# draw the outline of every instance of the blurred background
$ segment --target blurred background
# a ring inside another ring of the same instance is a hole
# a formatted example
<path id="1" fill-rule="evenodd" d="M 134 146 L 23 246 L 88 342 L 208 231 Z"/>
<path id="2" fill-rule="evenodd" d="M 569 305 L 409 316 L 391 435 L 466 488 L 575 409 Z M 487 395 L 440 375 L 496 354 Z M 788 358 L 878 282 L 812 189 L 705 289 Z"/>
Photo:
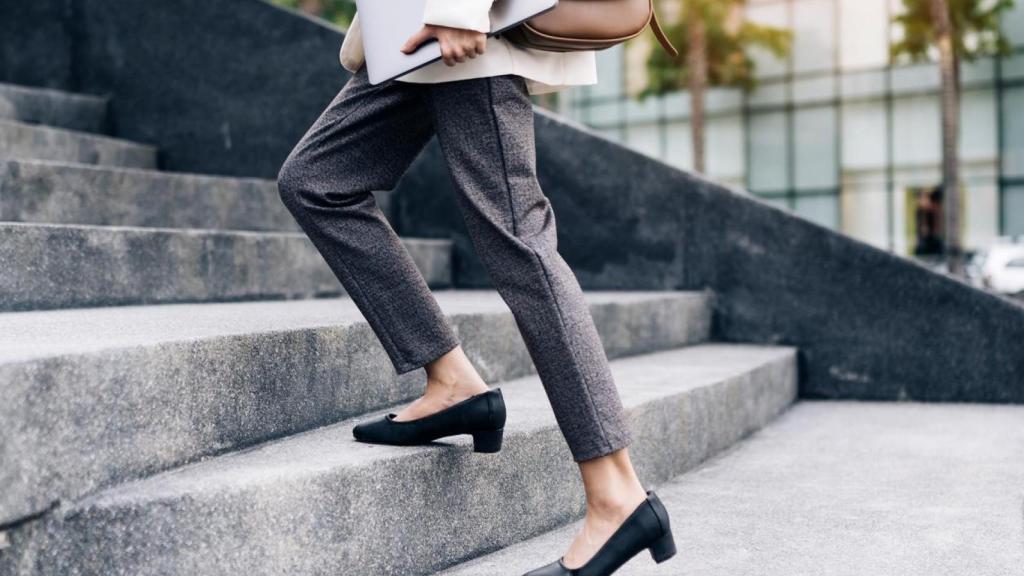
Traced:
<path id="1" fill-rule="evenodd" d="M 928 38 L 931 23 L 927 0 L 659 0 L 657 10 L 681 54 L 674 62 L 662 53 L 649 30 L 635 40 L 598 52 L 599 84 L 534 97 L 536 102 L 593 128 L 604 136 L 680 168 L 700 172 L 717 181 L 746 189 L 769 202 L 878 247 L 943 269 L 944 226 L 941 74 L 938 52 Z M 962 187 L 960 239 L 967 257 L 965 273 L 972 283 L 1011 295 L 1024 293 L 1024 73 L 1024 4 L 1009 1 L 959 0 L 949 2 L 957 31 L 959 143 L 956 162 Z M 274 0 L 347 27 L 356 8 L 348 0 Z M 703 31 L 687 27 L 689 8 L 702 10 Z M 689 49 L 702 34 L 704 51 Z M 703 106 L 692 95 L 701 91 Z"/>

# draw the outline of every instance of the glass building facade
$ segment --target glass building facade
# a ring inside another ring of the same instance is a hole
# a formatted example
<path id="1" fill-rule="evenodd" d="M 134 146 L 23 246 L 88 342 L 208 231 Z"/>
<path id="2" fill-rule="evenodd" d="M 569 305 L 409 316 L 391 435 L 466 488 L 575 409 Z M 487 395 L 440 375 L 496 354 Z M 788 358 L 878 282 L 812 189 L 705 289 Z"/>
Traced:
<path id="1" fill-rule="evenodd" d="M 941 213 L 941 197 L 935 191 L 941 180 L 941 128 L 938 69 L 935 64 L 891 65 L 889 43 L 899 32 L 891 17 L 901 7 L 901 0 L 751 0 L 747 18 L 793 31 L 792 50 L 786 60 L 756 53 L 759 81 L 755 91 L 710 88 L 706 105 L 706 172 L 714 180 L 748 189 L 756 195 L 814 221 L 899 254 L 928 253 L 928 215 Z M 984 58 L 962 65 L 961 129 L 960 146 L 963 193 L 963 238 L 967 249 L 984 248 L 1000 236 L 1024 234 L 1024 2 L 1020 1 L 1001 24 L 1016 48 L 1012 56 Z M 565 91 L 557 104 L 560 112 L 628 146 L 687 170 L 692 165 L 687 93 L 676 92 L 639 101 L 631 96 L 644 87 L 647 53 L 660 48 L 648 32 L 635 40 L 598 53 L 599 84 Z M 658 14 L 670 19 L 673 6 L 667 1 Z"/>

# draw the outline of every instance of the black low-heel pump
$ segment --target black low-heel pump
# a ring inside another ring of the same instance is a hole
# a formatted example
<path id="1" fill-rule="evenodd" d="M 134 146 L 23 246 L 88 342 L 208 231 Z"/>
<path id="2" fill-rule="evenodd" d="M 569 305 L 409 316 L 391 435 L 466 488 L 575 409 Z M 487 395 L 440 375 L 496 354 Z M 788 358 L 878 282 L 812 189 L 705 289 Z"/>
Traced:
<path id="1" fill-rule="evenodd" d="M 646 500 L 638 506 L 609 539 L 588 562 L 579 568 L 571 569 L 565 566 L 562 559 L 528 573 L 524 576 L 609 576 L 638 553 L 648 548 L 652 557 L 658 563 L 664 562 L 676 554 L 676 549 L 666 509 L 653 491 L 648 491 Z"/>
<path id="2" fill-rule="evenodd" d="M 355 439 L 362 442 L 395 445 L 414 445 L 428 443 L 439 438 L 461 434 L 472 434 L 475 452 L 494 453 L 501 449 L 506 412 L 501 389 L 494 389 L 468 398 L 436 413 L 410 421 L 394 421 L 395 414 L 390 413 L 376 420 L 356 425 L 353 429 Z"/>

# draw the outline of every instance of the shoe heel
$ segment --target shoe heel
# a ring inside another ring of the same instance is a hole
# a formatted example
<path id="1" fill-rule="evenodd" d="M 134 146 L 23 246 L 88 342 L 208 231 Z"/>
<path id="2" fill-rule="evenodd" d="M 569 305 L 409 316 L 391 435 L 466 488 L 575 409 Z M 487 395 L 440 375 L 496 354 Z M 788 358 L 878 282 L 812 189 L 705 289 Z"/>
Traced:
<path id="1" fill-rule="evenodd" d="M 651 556 L 656 563 L 661 563 L 669 559 L 675 555 L 677 551 L 671 531 L 668 531 L 651 545 L 649 548 Z"/>
<path id="2" fill-rule="evenodd" d="M 499 452 L 502 445 L 503 435 L 503 427 L 497 430 L 476 432 L 472 434 L 474 446 L 474 452 L 479 453 L 494 453 Z"/>

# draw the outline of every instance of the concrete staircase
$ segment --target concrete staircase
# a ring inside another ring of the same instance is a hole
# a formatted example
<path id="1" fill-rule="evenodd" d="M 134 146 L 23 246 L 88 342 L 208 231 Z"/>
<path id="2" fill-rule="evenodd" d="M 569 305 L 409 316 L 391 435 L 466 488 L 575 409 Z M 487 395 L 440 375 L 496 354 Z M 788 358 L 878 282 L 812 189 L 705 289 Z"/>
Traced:
<path id="1" fill-rule="evenodd" d="M 581 516 L 584 502 L 575 469 L 510 312 L 496 292 L 452 289 L 451 244 L 440 239 L 405 240 L 482 376 L 504 391 L 509 410 L 505 446 L 498 455 L 475 454 L 460 437 L 418 447 L 371 446 L 352 441 L 351 425 L 414 398 L 422 387 L 422 370 L 398 377 L 366 322 L 279 200 L 272 181 L 158 172 L 158 150 L 104 135 L 106 102 L 96 97 L 0 85 L 0 423 L 0 574 L 288 574 L 401 575 L 430 574 L 564 526 Z M 796 351 L 791 348 L 710 342 L 716 297 L 708 292 L 589 292 L 590 304 L 634 430 L 633 458 L 645 483 L 653 487 L 678 477 L 771 421 L 794 401 L 797 391 Z"/>

